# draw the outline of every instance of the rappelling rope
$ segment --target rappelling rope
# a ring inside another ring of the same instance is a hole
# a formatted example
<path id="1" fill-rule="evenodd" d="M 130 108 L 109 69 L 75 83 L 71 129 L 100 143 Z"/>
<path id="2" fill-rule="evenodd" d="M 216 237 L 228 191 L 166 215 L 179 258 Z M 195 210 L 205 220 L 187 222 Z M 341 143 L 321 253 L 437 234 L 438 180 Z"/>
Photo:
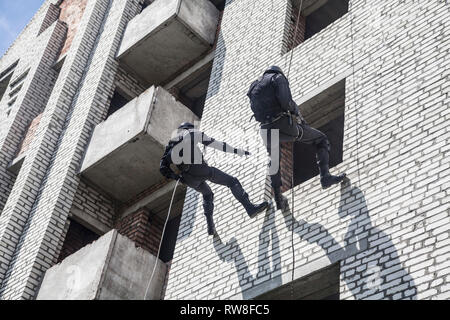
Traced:
<path id="1" fill-rule="evenodd" d="M 292 204 L 291 213 L 292 220 L 291 225 L 292 230 L 291 231 L 291 236 L 292 262 L 292 266 L 291 295 L 291 299 L 294 300 L 294 285 L 295 263 L 295 256 L 294 233 L 294 220 L 295 222 L 294 211 L 295 206 L 294 197 L 294 172 L 292 172 L 291 181 L 291 200 Z M 289 62 L 288 67 L 287 75 L 287 79 L 289 79 L 291 67 L 292 65 L 293 55 L 295 42 L 297 37 L 299 24 L 303 5 L 303 0 L 301 0 L 300 5 L 298 11 L 295 29 L 293 37 L 293 41 L 292 43 L 293 47 L 291 49 Z M 294 149 L 295 141 L 292 145 L 292 167 L 295 161 L 294 157 L 295 147 Z M 302 136 L 304 132 L 302 127 Z M 300 141 L 302 137 L 298 139 Z"/>
<path id="2" fill-rule="evenodd" d="M 358 181 L 358 185 L 361 185 L 360 163 L 359 154 L 359 120 L 357 107 L 356 92 L 356 81 L 355 76 L 356 72 L 355 61 L 355 57 L 354 53 L 355 51 L 354 28 L 355 13 L 353 8 L 354 4 L 353 0 L 352 3 L 351 10 L 351 31 L 352 53 L 352 76 L 354 100 L 355 107 L 356 129 L 356 152 L 357 156 L 356 159 L 357 163 Z"/>
<path id="3" fill-rule="evenodd" d="M 156 262 L 153 269 L 149 282 L 147 286 L 146 291 L 144 296 L 144 300 L 146 299 L 151 283 L 153 279 L 156 268 L 159 261 L 158 259 L 160 252 L 163 239 L 165 232 L 166 227 L 169 219 L 172 206 L 176 190 L 178 185 L 180 181 L 180 179 L 179 179 L 176 184 L 173 193 L 169 208 L 167 217 L 164 226 L 158 250 L 158 253 L 156 257 Z M 253 4 L 252 8 L 250 12 L 250 18 L 253 17 L 253 12 L 257 1 L 252 0 Z M 248 28 L 252 19 L 248 19 L 244 30 L 248 30 Z M 240 52 L 242 48 L 242 47 L 246 42 L 247 41 L 242 41 L 237 51 Z M 226 87 L 227 87 L 231 79 L 231 77 L 229 77 L 225 86 Z M 221 99 L 223 99 L 225 95 L 225 93 L 223 93 Z"/>
<path id="4" fill-rule="evenodd" d="M 172 206 L 177 188 L 178 185 L 180 181 L 180 179 L 178 179 L 174 188 L 173 192 L 172 197 L 168 211 L 167 217 L 165 222 L 161 236 L 160 242 L 157 255 L 156 254 L 156 259 L 154 267 L 149 281 L 146 289 L 145 294 L 143 299 L 145 300 L 147 296 L 155 271 L 159 261 L 159 256 L 165 231 L 170 215 Z"/>

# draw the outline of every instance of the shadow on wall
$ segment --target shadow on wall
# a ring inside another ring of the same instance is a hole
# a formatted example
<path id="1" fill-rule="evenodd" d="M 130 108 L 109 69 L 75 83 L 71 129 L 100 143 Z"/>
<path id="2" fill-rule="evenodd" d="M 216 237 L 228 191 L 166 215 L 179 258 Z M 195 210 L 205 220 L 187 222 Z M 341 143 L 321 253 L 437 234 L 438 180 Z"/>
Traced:
<path id="1" fill-rule="evenodd" d="M 197 211 L 199 206 L 199 198 L 202 198 L 201 194 L 190 188 L 188 190 L 189 196 L 187 193 L 185 199 L 189 197 L 193 192 L 194 196 L 191 202 L 193 202 L 192 207 L 187 210 L 183 210 L 180 224 L 179 229 L 179 233 L 177 237 L 177 242 L 183 241 L 184 239 L 189 238 L 192 233 L 195 224 Z M 206 227 L 206 221 L 205 223 L 205 229 Z"/>
<path id="2" fill-rule="evenodd" d="M 216 251 L 221 260 L 225 262 L 234 262 L 237 272 L 239 281 L 244 301 L 253 297 L 248 295 L 246 290 L 257 284 L 266 280 L 270 277 L 273 285 L 278 286 L 282 285 L 281 274 L 281 258 L 279 246 L 279 240 L 275 224 L 275 212 L 272 208 L 267 211 L 259 236 L 258 259 L 258 272 L 254 278 L 249 270 L 248 265 L 236 239 L 234 237 L 228 242 L 225 245 L 217 234 L 214 238 L 213 244 Z M 271 244 L 271 254 L 269 256 L 269 249 Z"/>
<path id="3" fill-rule="evenodd" d="M 322 225 L 317 223 L 309 223 L 303 220 L 291 222 L 293 216 L 288 212 L 284 213 L 285 222 L 290 231 L 294 230 L 303 240 L 321 245 L 324 250 L 334 247 L 339 248 L 327 254 L 331 263 L 341 261 L 341 280 L 345 282 L 356 300 L 365 298 L 374 299 L 392 299 L 395 294 L 402 293 L 401 297 L 395 299 L 416 299 L 417 291 L 414 281 L 407 271 L 403 268 L 396 249 L 389 236 L 382 231 L 372 225 L 364 195 L 360 189 L 348 183 L 341 185 L 341 197 L 338 212 L 340 218 L 351 217 L 347 231 L 344 237 L 344 246 L 342 247 Z M 367 245 L 367 250 L 358 252 L 363 254 L 358 263 L 350 262 L 356 266 L 346 269 L 345 260 L 354 254 L 356 248 L 362 248 Z M 366 231 L 370 236 L 379 235 L 373 242 L 378 242 L 383 239 L 380 244 L 364 243 L 368 238 L 359 238 L 357 232 Z M 311 231 L 319 228 L 328 240 L 324 241 L 324 237 L 318 238 Z M 368 264 L 362 271 L 357 271 L 362 264 Z M 351 268 L 355 272 L 350 276 L 346 275 Z M 307 228 L 309 232 L 303 232 Z"/>
<path id="4" fill-rule="evenodd" d="M 331 264 L 341 261 L 341 280 L 345 282 L 352 293 L 355 299 L 393 299 L 394 295 L 402 294 L 395 299 L 416 299 L 417 289 L 412 278 L 402 266 L 395 247 L 388 235 L 372 225 L 366 203 L 364 195 L 360 189 L 348 183 L 341 186 L 341 196 L 338 214 L 341 219 L 350 215 L 351 219 L 344 240 L 345 245 L 341 246 L 323 225 L 316 223 L 309 223 L 303 220 L 293 220 L 289 209 L 283 214 L 286 226 L 303 240 L 320 245 L 327 253 L 330 248 L 339 248 L 327 254 Z M 214 239 L 214 247 L 221 260 L 225 262 L 233 262 L 237 271 L 243 299 L 254 298 L 247 293 L 250 288 L 269 279 L 281 287 L 281 261 L 278 237 L 274 221 L 275 212 L 271 208 L 267 213 L 259 237 L 258 266 L 258 274 L 254 277 L 250 272 L 244 256 L 235 238 L 224 244 L 217 235 Z M 361 239 L 355 231 L 367 231 L 370 236 L 379 235 L 373 242 L 385 239 L 380 243 L 375 244 L 367 243 L 367 237 Z M 362 254 L 359 258 L 359 263 L 345 264 L 345 260 L 355 255 Z M 312 231 L 318 229 L 325 236 L 317 238 L 317 233 Z M 270 257 L 268 250 L 272 243 L 272 254 Z M 362 264 L 368 264 L 363 270 L 359 271 Z M 351 276 L 347 276 L 348 271 L 353 269 Z M 308 228 L 308 232 L 303 231 Z"/>

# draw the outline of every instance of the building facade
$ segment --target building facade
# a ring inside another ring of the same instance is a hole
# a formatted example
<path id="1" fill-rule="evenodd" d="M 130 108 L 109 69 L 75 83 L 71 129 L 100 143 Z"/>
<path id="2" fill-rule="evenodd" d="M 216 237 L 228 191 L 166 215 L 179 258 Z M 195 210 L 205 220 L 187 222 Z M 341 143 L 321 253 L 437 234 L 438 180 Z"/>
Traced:
<path id="1" fill-rule="evenodd" d="M 450 5 L 445 0 L 386 0 L 375 2 L 363 0 L 154 0 L 47 0 L 0 61 L 0 299 L 446 299 L 450 298 L 449 273 L 450 180 L 449 143 L 450 35 Z M 215 219 L 218 236 L 207 236 L 200 194 L 162 178 L 157 170 L 164 145 L 180 122 L 197 120 L 208 135 L 253 152 L 249 158 L 205 150 L 208 163 L 238 177 L 254 202 L 272 199 L 267 172 L 267 155 L 246 95 L 249 86 L 269 65 L 279 65 L 288 76 L 294 98 L 309 124 L 324 131 L 331 139 L 331 172 L 348 172 L 348 183 L 322 191 L 312 149 L 300 144 L 283 144 L 281 168 L 285 194 L 290 200 L 287 213 L 273 207 L 251 220 L 227 188 L 211 185 L 215 195 Z M 166 216 L 173 196 L 172 212 Z"/>

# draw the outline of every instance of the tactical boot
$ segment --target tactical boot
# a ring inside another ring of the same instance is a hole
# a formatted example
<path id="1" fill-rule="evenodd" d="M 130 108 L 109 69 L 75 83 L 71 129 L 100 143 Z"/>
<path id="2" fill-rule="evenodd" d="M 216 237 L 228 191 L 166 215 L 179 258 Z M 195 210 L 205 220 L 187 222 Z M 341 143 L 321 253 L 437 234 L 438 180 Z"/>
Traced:
<path id="1" fill-rule="evenodd" d="M 268 202 L 264 202 L 258 205 L 254 205 L 249 199 L 249 195 L 245 192 L 240 183 L 239 183 L 230 188 L 232 189 L 231 190 L 236 199 L 241 203 L 246 210 L 250 218 L 254 217 L 259 213 L 267 209 L 269 205 Z"/>
<path id="2" fill-rule="evenodd" d="M 326 189 L 332 186 L 333 185 L 341 183 L 346 178 L 346 174 L 341 174 L 337 176 L 334 176 L 328 173 L 321 177 L 321 184 L 323 189 Z"/>
<path id="3" fill-rule="evenodd" d="M 280 208 L 283 212 L 287 210 L 288 208 L 288 199 L 285 197 L 280 193 L 275 193 L 275 203 L 276 201 L 277 210 L 280 210 Z"/>
<path id="4" fill-rule="evenodd" d="M 216 233 L 215 224 L 214 226 L 213 216 L 211 215 L 206 215 L 207 227 L 208 235 L 215 235 Z"/>
<path id="5" fill-rule="evenodd" d="M 269 204 L 267 201 L 264 201 L 264 202 L 258 205 L 254 205 L 250 203 L 252 205 L 244 208 L 246 209 L 246 210 L 250 218 L 253 218 L 259 213 L 266 210 L 268 208 Z"/>

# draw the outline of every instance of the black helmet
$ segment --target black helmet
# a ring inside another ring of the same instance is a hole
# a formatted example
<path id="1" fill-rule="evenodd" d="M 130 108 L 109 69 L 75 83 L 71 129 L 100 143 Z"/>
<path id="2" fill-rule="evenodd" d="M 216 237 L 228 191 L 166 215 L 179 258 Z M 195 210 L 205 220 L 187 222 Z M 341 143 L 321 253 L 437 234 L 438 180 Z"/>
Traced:
<path id="1" fill-rule="evenodd" d="M 281 68 L 277 66 L 276 67 L 275 65 L 270 67 L 264 72 L 267 73 L 276 73 L 283 74 L 283 72 Z"/>
<path id="2" fill-rule="evenodd" d="M 193 129 L 194 127 L 194 125 L 193 124 L 188 122 L 185 122 L 181 124 L 178 129 Z"/>

